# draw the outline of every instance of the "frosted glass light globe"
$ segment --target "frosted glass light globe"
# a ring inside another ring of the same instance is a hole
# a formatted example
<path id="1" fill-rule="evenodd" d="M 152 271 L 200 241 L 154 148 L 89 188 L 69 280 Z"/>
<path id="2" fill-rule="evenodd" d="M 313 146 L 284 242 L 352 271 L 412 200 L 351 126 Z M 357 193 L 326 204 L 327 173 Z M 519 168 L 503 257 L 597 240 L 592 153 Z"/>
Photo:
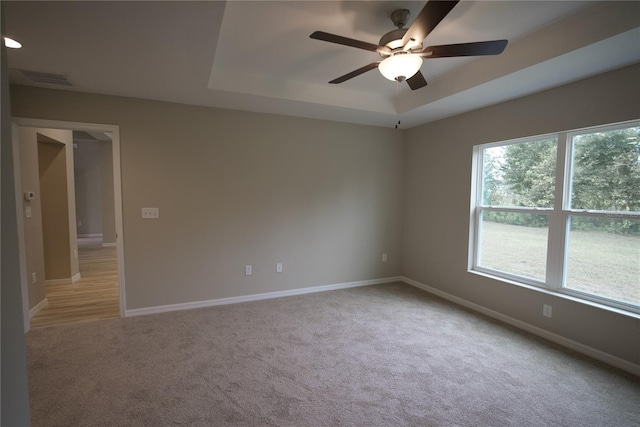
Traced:
<path id="1" fill-rule="evenodd" d="M 423 61 L 420 56 L 411 54 L 397 54 L 384 59 L 379 65 L 379 69 L 382 75 L 386 78 L 393 81 L 399 80 L 400 81 L 410 78 L 419 71 Z"/>

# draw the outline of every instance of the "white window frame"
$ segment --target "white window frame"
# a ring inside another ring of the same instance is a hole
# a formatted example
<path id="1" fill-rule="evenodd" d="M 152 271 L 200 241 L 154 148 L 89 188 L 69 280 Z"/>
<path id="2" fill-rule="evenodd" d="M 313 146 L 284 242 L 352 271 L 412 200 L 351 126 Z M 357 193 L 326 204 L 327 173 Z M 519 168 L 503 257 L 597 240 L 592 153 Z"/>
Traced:
<path id="1" fill-rule="evenodd" d="M 616 211 L 601 211 L 570 208 L 571 198 L 571 183 L 573 152 L 573 140 L 574 136 L 596 132 L 604 132 L 631 127 L 640 127 L 640 119 L 608 125 L 591 127 L 556 133 L 476 145 L 473 149 L 469 249 L 469 271 L 477 273 L 518 285 L 532 286 L 555 294 L 568 296 L 578 301 L 591 302 L 633 313 L 640 314 L 640 306 L 572 289 L 565 287 L 568 243 L 569 236 L 568 225 L 571 216 L 580 216 L 606 218 L 615 215 L 640 221 L 640 212 Z M 483 205 L 483 149 L 524 143 L 557 138 L 557 149 L 554 204 L 553 208 L 542 208 L 490 206 Z M 549 215 L 548 226 L 546 276 L 543 281 L 478 265 L 481 258 L 480 248 L 482 212 L 512 212 Z"/>

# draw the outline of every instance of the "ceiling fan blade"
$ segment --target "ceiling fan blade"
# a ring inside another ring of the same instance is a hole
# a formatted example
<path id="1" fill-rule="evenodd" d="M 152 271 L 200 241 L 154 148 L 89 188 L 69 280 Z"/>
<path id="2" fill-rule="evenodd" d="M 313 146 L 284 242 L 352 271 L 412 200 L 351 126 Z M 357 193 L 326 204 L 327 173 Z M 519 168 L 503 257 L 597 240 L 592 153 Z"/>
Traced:
<path id="1" fill-rule="evenodd" d="M 450 1 L 430 0 L 432 1 L 428 1 L 409 28 L 402 39 L 403 46 L 414 39 L 416 44 L 420 44 L 426 37 L 456 5 L 460 0 Z"/>
<path id="2" fill-rule="evenodd" d="M 427 85 L 427 83 L 423 75 L 419 70 L 415 75 L 406 80 L 411 90 L 416 90 L 421 88 Z"/>
<path id="3" fill-rule="evenodd" d="M 310 35 L 310 38 L 329 42 L 338 44 L 357 48 L 380 53 L 391 54 L 391 49 L 385 46 L 381 46 L 374 44 L 341 36 L 328 33 L 321 31 L 316 31 Z"/>
<path id="4" fill-rule="evenodd" d="M 379 61 L 364 66 L 360 68 L 342 76 L 335 79 L 329 82 L 331 84 L 338 84 L 348 80 L 366 72 L 377 68 L 381 61 Z"/>
<path id="5" fill-rule="evenodd" d="M 426 48 L 420 53 L 418 55 L 425 58 L 455 57 L 468 56 L 497 55 L 503 52 L 509 40 L 495 40 L 493 41 L 474 42 L 468 43 L 454 44 L 434 46 L 430 46 Z"/>

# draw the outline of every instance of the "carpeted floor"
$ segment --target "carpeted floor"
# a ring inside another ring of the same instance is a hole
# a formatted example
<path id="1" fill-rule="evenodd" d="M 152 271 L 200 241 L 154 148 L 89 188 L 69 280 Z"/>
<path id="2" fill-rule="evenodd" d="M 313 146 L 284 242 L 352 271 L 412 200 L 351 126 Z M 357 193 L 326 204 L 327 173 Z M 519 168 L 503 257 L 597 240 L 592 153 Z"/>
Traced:
<path id="1" fill-rule="evenodd" d="M 220 425 L 267 426 L 640 426 L 640 379 L 437 298 L 403 283 L 389 284 L 124 319 L 114 319 L 31 330 L 27 336 L 32 426 L 216 426 Z"/>

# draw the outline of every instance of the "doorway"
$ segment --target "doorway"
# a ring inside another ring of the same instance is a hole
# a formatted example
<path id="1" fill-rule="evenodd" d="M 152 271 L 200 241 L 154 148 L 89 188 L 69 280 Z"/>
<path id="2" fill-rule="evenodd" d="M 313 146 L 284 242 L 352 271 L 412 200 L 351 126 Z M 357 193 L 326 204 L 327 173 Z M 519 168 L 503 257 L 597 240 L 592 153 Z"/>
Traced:
<path id="1" fill-rule="evenodd" d="M 124 273 L 121 187 L 119 145 L 119 130 L 117 126 L 43 120 L 14 118 L 14 147 L 22 154 L 25 136 L 27 131 L 39 130 L 37 146 L 40 181 L 39 191 L 33 191 L 36 184 L 31 183 L 31 189 L 25 188 L 25 171 L 21 171 L 25 159 L 16 157 L 16 183 L 20 200 L 18 204 L 22 285 L 25 323 L 25 332 L 32 327 L 47 326 L 80 321 L 124 316 L 126 306 Z M 88 176 L 80 176 L 80 186 L 75 178 L 74 152 L 80 144 L 75 140 L 96 140 L 102 172 L 90 171 L 101 182 L 98 199 L 93 193 L 93 206 L 86 200 L 86 188 L 82 187 Z M 70 218 L 66 223 L 68 228 L 58 226 L 53 228 L 58 234 L 54 239 L 48 238 L 44 231 L 51 225 L 50 209 L 51 199 L 59 204 L 58 211 L 64 211 L 62 197 L 51 197 L 49 189 L 53 184 L 52 176 L 61 176 L 65 169 L 59 165 L 66 166 L 69 188 L 69 199 L 65 206 Z M 40 209 L 42 216 L 42 250 L 44 258 L 45 247 L 58 254 L 70 253 L 71 263 L 47 261 L 45 270 L 40 276 L 34 272 L 33 238 L 29 231 L 37 221 L 32 221 L 33 215 Z M 74 137 L 61 141 L 49 138 L 57 132 L 63 132 Z M 49 274 L 66 264 L 71 264 L 71 270 Z M 88 224 L 98 228 L 98 232 L 86 232 Z M 59 245 L 65 241 L 65 236 L 70 245 L 68 251 Z M 100 214 L 86 216 L 88 209 Z M 30 193 L 35 198 L 31 201 L 27 200 Z M 77 266 L 74 274 L 73 265 L 74 261 Z M 28 210 L 32 217 L 25 215 Z"/>

